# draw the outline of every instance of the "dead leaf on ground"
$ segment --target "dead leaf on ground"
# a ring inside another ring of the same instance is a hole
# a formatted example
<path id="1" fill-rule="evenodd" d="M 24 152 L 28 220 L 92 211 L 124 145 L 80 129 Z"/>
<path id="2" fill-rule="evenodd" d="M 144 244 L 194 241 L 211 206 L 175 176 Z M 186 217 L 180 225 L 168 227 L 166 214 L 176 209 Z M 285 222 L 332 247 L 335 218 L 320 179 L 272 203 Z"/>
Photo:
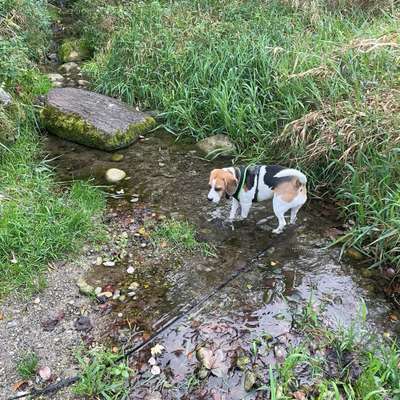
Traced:
<path id="1" fill-rule="evenodd" d="M 21 390 L 21 389 L 28 384 L 28 381 L 24 380 L 19 380 L 21 381 L 18 381 L 12 385 L 12 390 L 16 392 L 17 391 Z"/>
<path id="2" fill-rule="evenodd" d="M 306 398 L 305 394 L 301 391 L 297 391 L 293 393 L 292 394 L 294 399 L 299 400 L 306 400 Z"/>
<path id="3" fill-rule="evenodd" d="M 218 377 L 222 377 L 227 374 L 229 367 L 226 362 L 226 358 L 222 350 L 220 348 L 214 352 L 210 349 L 203 347 L 198 350 L 196 354 L 198 359 L 206 369 L 210 370 L 212 374 Z"/>

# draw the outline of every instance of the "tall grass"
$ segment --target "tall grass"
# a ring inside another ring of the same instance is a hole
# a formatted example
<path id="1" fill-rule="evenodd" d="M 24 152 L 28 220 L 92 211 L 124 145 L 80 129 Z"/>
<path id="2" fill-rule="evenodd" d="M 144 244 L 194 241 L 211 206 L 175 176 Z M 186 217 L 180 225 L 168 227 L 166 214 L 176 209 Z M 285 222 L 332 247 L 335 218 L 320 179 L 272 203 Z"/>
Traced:
<path id="1" fill-rule="evenodd" d="M 398 200 L 398 102 L 399 44 L 398 40 L 399 10 L 394 3 L 386 3 L 386 9 L 360 7 L 362 2 L 308 2 L 312 7 L 302 7 L 300 1 L 160 1 L 124 4 L 122 23 L 115 16 L 122 12 L 119 3 L 99 6 L 86 21 L 109 22 L 109 31 L 99 39 L 96 58 L 85 67 L 98 91 L 121 98 L 144 108 L 162 110 L 167 127 L 178 135 L 188 135 L 197 140 L 216 133 L 225 133 L 237 144 L 239 156 L 249 159 L 296 164 L 302 167 L 312 179 L 312 184 L 335 199 L 342 200 L 344 214 L 355 220 L 355 227 L 345 238 L 345 245 L 354 245 L 374 257 L 377 263 L 386 262 L 400 266 L 397 238 L 399 234 Z M 87 37 L 98 37 L 93 26 Z M 383 171 L 391 172 L 381 180 Z"/>
<path id="2" fill-rule="evenodd" d="M 39 71 L 36 64 L 43 56 L 49 42 L 49 19 L 45 1 L 21 0 L 0 0 L 0 83 L 13 97 L 13 105 L 4 109 L 0 105 L 0 298 L 14 290 L 36 291 L 45 285 L 43 276 L 49 262 L 65 257 L 65 253 L 78 249 L 83 239 L 95 239 L 101 231 L 98 217 L 104 205 L 104 199 L 100 192 L 85 183 L 74 183 L 69 189 L 63 188 L 56 184 L 53 170 L 43 161 L 44 155 L 41 150 L 37 112 L 33 102 L 37 95 L 45 94 L 50 87 L 50 83 Z M 6 142 L 1 139 L 13 139 Z"/>

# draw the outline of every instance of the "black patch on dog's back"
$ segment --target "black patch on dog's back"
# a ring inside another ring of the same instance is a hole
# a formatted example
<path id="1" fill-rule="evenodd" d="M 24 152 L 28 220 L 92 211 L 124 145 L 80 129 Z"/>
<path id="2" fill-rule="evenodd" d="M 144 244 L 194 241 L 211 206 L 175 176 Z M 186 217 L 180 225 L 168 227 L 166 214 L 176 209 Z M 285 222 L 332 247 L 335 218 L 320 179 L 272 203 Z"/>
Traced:
<path id="1" fill-rule="evenodd" d="M 279 165 L 266 165 L 265 168 L 264 183 L 272 189 L 273 189 L 277 186 L 282 182 L 289 181 L 294 177 L 290 176 L 286 177 L 281 177 L 279 178 L 275 177 L 276 174 L 285 169 L 287 169 L 287 167 L 283 167 Z"/>

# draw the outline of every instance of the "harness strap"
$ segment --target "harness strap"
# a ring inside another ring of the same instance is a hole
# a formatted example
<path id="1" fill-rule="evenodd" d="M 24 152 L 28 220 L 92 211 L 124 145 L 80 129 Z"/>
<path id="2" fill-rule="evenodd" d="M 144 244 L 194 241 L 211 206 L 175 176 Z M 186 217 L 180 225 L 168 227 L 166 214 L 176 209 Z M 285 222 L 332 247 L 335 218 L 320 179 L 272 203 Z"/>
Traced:
<path id="1" fill-rule="evenodd" d="M 258 166 L 256 168 L 256 184 L 255 193 L 252 202 L 256 202 L 258 201 L 259 183 L 260 170 L 261 168 L 262 167 Z"/>
<path id="2" fill-rule="evenodd" d="M 243 188 L 243 186 L 246 180 L 247 174 L 248 169 L 253 166 L 249 165 L 246 168 L 242 167 L 235 169 L 240 174 L 239 179 L 238 186 L 235 192 L 232 196 L 233 197 L 237 200 L 239 200 L 239 194 Z M 253 196 L 252 202 L 257 202 L 258 193 L 259 191 L 259 182 L 260 166 L 255 166 L 255 180 L 256 178 L 255 185 L 255 189 L 254 198 Z"/>

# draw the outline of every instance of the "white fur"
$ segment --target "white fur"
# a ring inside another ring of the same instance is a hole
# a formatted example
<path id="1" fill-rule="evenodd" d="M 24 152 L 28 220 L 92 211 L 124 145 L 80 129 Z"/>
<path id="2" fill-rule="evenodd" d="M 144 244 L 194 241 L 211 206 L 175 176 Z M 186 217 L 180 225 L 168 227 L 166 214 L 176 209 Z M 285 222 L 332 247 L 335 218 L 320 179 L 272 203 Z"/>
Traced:
<path id="1" fill-rule="evenodd" d="M 304 192 L 299 194 L 289 203 L 283 200 L 280 196 L 275 194 L 271 187 L 267 186 L 264 182 L 264 176 L 267 168 L 263 165 L 260 169 L 258 187 L 258 202 L 272 199 L 274 212 L 278 220 L 278 227 L 272 231 L 277 234 L 282 232 L 286 224 L 284 215 L 289 210 L 291 210 L 290 224 L 296 223 L 297 213 L 301 207 L 306 201 L 307 198 Z M 241 218 L 246 219 L 249 213 L 255 193 L 257 181 L 250 190 L 246 191 L 242 190 L 238 195 L 239 201 L 233 198 L 229 217 L 232 221 L 236 216 L 240 205 L 241 213 Z M 284 169 L 275 175 L 275 177 L 279 177 L 294 176 L 298 178 L 301 183 L 305 185 L 307 181 L 306 175 L 295 169 Z"/>
<path id="2" fill-rule="evenodd" d="M 298 178 L 301 184 L 302 183 L 304 186 L 307 182 L 307 179 L 305 175 L 299 171 L 295 169 L 293 169 L 287 168 L 289 169 L 284 169 L 273 176 L 279 178 L 283 177 L 294 176 Z"/>

